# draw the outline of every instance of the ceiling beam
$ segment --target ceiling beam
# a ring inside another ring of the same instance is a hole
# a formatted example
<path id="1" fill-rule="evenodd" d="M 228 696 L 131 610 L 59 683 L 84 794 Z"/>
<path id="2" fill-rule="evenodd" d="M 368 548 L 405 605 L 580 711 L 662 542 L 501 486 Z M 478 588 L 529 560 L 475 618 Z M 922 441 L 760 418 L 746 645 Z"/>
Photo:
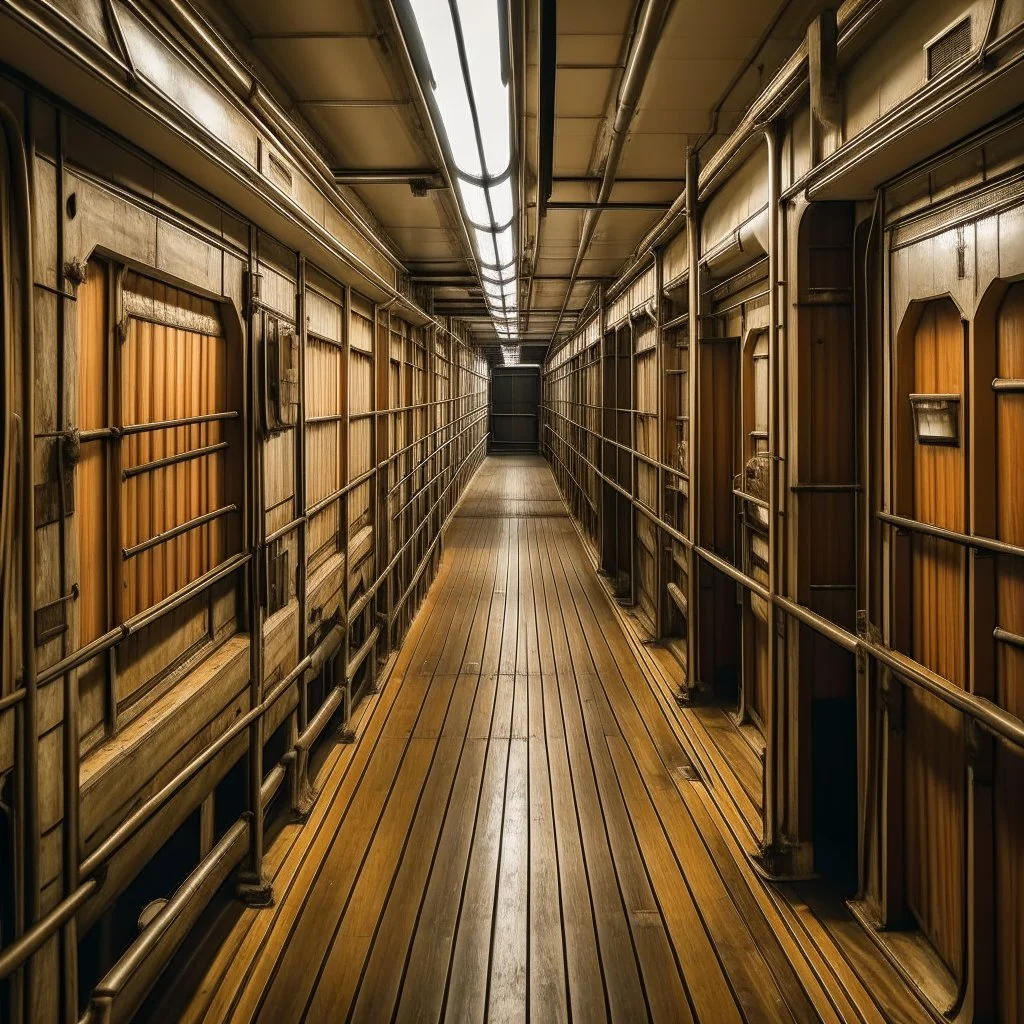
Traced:
<path id="1" fill-rule="evenodd" d="M 685 184 L 685 177 L 616 177 L 615 185 L 626 184 L 664 184 L 681 185 Z M 601 184 L 602 180 L 601 176 L 560 176 L 553 178 L 553 184 Z"/>
<path id="2" fill-rule="evenodd" d="M 557 24 L 556 11 L 556 0 L 540 0 L 539 77 L 538 142 L 538 185 L 537 198 L 539 219 L 545 216 L 546 206 L 552 192 L 555 109 L 556 57 Z"/>
<path id="3" fill-rule="evenodd" d="M 391 98 L 373 98 L 355 99 L 326 97 L 311 99 L 298 99 L 296 104 L 302 107 L 329 108 L 370 108 L 407 107 L 411 105 L 410 100 Z"/>
<path id="4" fill-rule="evenodd" d="M 440 171 L 431 168 L 413 169 L 333 168 L 331 173 L 336 185 L 359 185 L 382 184 L 411 185 L 414 189 L 421 184 L 424 188 L 441 189 L 446 188 Z"/>
<path id="5" fill-rule="evenodd" d="M 257 42 L 288 40 L 312 40 L 379 39 L 381 35 L 377 32 L 359 31 L 346 32 L 342 31 L 296 31 L 292 32 L 281 32 L 255 33 L 250 36 L 251 40 Z"/>
<path id="6" fill-rule="evenodd" d="M 598 211 L 659 211 L 663 212 L 669 209 L 671 204 L 665 202 L 645 201 L 626 202 L 562 201 L 548 201 L 547 206 L 547 211 L 566 211 L 575 210 Z"/>
<path id="7" fill-rule="evenodd" d="M 566 281 L 573 279 L 567 274 L 535 274 L 533 280 L 541 282 L 553 282 Z M 613 280 L 614 275 L 577 275 L 574 279 L 577 282 L 603 282 Z"/>

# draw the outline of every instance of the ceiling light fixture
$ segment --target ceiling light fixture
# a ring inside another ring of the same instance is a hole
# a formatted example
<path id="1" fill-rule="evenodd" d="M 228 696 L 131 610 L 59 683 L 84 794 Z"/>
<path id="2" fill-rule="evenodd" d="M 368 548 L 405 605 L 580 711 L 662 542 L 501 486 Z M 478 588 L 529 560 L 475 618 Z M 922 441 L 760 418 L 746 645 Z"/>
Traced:
<path id="1" fill-rule="evenodd" d="M 422 55 L 419 74 L 447 155 L 458 198 L 475 252 L 489 310 L 496 324 L 518 326 L 515 226 L 516 214 L 512 159 L 512 98 L 509 83 L 510 54 L 505 22 L 507 15 L 506 0 L 395 0 L 408 36 L 416 32 L 423 47 L 410 45 L 411 52 Z"/>

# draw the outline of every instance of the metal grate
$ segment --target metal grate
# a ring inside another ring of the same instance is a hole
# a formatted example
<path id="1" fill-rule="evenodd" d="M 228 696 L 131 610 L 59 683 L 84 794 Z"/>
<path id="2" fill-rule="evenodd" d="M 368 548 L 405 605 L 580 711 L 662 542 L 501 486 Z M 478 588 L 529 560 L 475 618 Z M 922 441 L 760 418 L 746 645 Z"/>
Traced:
<path id="1" fill-rule="evenodd" d="M 927 47 L 928 79 L 932 79 L 967 56 L 971 48 L 971 20 L 968 16 Z"/>

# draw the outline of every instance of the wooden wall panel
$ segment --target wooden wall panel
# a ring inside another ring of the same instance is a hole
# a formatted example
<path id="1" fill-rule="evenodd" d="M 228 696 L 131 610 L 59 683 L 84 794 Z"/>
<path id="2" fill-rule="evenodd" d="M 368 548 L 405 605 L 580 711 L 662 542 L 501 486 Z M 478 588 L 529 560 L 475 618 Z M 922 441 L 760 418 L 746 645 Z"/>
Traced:
<path id="1" fill-rule="evenodd" d="M 1003 1021 L 1024 1019 L 1024 810 L 1024 753 L 1000 742 L 996 751 L 995 782 L 995 832 L 996 866 L 995 891 L 997 958 L 997 1004 Z M 996 444 L 997 448 L 996 506 L 999 539 L 1024 547 L 1024 470 L 1021 463 L 1021 445 L 1024 438 L 1024 391 L 997 392 Z M 1010 287 L 1000 307 L 997 319 L 997 372 L 1000 380 L 1024 380 L 1024 282 Z M 997 622 L 1001 628 L 1018 637 L 1024 637 L 1024 565 L 1020 559 L 1000 556 L 997 563 Z M 997 701 L 1007 710 L 1024 719 L 1024 647 L 1013 643 L 997 643 Z"/>
<path id="2" fill-rule="evenodd" d="M 342 487 L 344 469 L 343 422 L 339 419 L 326 419 L 316 422 L 319 417 L 340 417 L 344 411 L 344 389 L 345 383 L 344 350 L 339 341 L 310 333 L 307 343 L 305 369 L 306 421 L 306 508 L 322 501 Z M 340 529 L 339 502 L 332 502 L 311 518 L 308 530 L 307 551 L 311 570 L 315 569 L 330 554 L 340 549 Z"/>
<path id="3" fill-rule="evenodd" d="M 94 260 L 78 306 L 79 430 L 126 427 L 125 435 L 85 441 L 76 475 L 80 588 L 79 643 L 85 643 L 154 606 L 209 571 L 240 548 L 240 511 L 189 528 L 196 519 L 242 502 L 241 456 L 237 421 L 215 420 L 132 432 L 136 426 L 240 411 L 240 369 L 214 303 L 131 272 L 124 272 L 116 286 L 125 312 L 123 339 L 112 329 L 110 305 L 115 271 L 107 265 Z M 222 640 L 231 630 L 227 620 L 214 613 L 214 597 L 192 600 L 122 643 L 111 660 L 98 658 L 79 673 L 83 710 L 80 730 L 89 749 L 102 736 L 95 730 L 104 722 L 113 727 L 154 684 L 210 642 Z M 113 402 L 107 385 L 114 381 Z"/>
<path id="4" fill-rule="evenodd" d="M 76 646 L 81 647 L 105 633 L 111 626 L 109 567 L 110 558 L 108 512 L 109 449 L 104 442 L 94 441 L 83 444 L 75 474 L 75 522 L 79 558 L 77 615 L 78 633 Z M 87 280 L 78 290 L 78 383 L 76 423 L 81 431 L 109 426 L 108 369 L 109 348 L 108 277 L 106 265 L 93 260 L 89 265 Z M 105 708 L 106 657 L 100 656 L 80 669 L 78 675 L 82 735 L 87 735 L 103 724 Z"/>
<path id="5" fill-rule="evenodd" d="M 659 512 L 659 471 L 657 465 L 660 459 L 657 340 L 658 332 L 647 316 L 634 322 L 634 443 L 637 454 L 651 461 L 640 458 L 636 459 L 636 493 L 640 502 L 655 514 Z M 642 514 L 637 517 L 635 568 L 637 602 L 652 631 L 656 631 L 658 618 L 658 539 L 654 524 L 648 516 Z"/>
<path id="6" fill-rule="evenodd" d="M 964 839 L 964 770 L 961 716 L 940 701 L 912 687 L 906 692 L 905 765 L 905 887 L 908 906 L 950 970 L 959 977 L 962 966 Z M 911 599 L 912 605 L 912 657 L 962 687 L 965 680 L 965 585 L 963 548 L 938 538 L 918 535 L 913 538 Z M 917 393 L 964 394 L 964 326 L 956 306 L 948 299 L 931 302 L 921 315 L 913 341 L 913 391 Z M 965 457 L 961 446 L 913 445 L 913 516 L 920 521 L 958 531 L 965 529 Z"/>

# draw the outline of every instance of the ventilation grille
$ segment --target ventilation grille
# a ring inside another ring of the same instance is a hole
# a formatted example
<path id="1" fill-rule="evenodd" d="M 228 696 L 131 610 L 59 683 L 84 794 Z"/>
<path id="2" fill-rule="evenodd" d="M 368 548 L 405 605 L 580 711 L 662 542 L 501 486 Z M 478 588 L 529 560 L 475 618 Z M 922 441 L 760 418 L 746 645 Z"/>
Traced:
<path id="1" fill-rule="evenodd" d="M 928 79 L 932 79 L 967 56 L 971 49 L 971 21 L 968 16 L 927 47 Z"/>

